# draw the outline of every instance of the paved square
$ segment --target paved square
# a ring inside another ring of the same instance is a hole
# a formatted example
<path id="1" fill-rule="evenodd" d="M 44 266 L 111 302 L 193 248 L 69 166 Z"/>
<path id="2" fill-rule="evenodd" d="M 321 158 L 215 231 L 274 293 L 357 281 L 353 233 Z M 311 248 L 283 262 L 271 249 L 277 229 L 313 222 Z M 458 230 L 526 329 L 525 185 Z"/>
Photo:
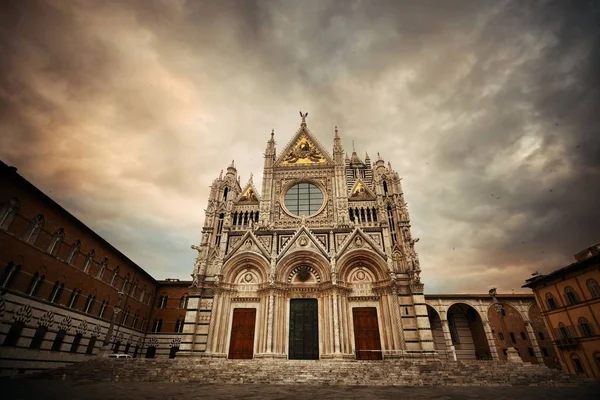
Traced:
<path id="1" fill-rule="evenodd" d="M 38 380 L 0 380 L 0 392 L 4 400 L 37 400 L 41 399 L 80 400 L 102 400 L 125 399 L 129 400 L 212 399 L 296 399 L 300 400 L 341 399 L 408 399 L 412 400 L 427 399 L 443 400 L 482 399 L 488 400 L 507 399 L 558 400 L 558 399 L 595 400 L 600 397 L 600 384 L 591 384 L 577 388 L 555 387 L 400 387 L 316 386 L 252 385 L 210 385 L 183 383 L 112 382 L 53 381 Z"/>

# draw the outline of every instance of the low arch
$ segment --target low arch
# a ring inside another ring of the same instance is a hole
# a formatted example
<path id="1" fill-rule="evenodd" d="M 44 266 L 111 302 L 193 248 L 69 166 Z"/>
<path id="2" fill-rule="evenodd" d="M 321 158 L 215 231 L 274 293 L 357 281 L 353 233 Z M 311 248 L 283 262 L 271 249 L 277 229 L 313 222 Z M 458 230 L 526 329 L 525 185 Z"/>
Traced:
<path id="1" fill-rule="evenodd" d="M 319 253 L 308 250 L 299 250 L 288 254 L 280 260 L 277 267 L 276 278 L 278 282 L 287 282 L 290 275 L 295 268 L 304 265 L 313 268 L 316 273 L 319 277 L 321 282 L 326 282 L 331 281 L 331 277 L 329 265 L 329 261 Z"/>
<path id="2" fill-rule="evenodd" d="M 381 281 L 389 278 L 387 263 L 375 252 L 367 249 L 355 249 L 344 254 L 338 261 L 338 275 L 340 280 L 344 282 L 348 282 L 351 274 L 356 267 L 361 266 L 369 270 L 373 275 L 375 281 Z"/>
<path id="3" fill-rule="evenodd" d="M 224 282 L 231 283 L 235 283 L 237 276 L 244 270 L 251 270 L 256 276 L 260 283 L 265 283 L 268 279 L 269 261 L 261 255 L 254 252 L 247 251 L 237 254 L 225 263 L 222 272 Z"/>
<path id="4" fill-rule="evenodd" d="M 455 302 L 447 308 L 447 316 L 452 342 L 455 348 L 457 360 L 480 359 L 491 359 L 491 353 L 483 324 L 483 320 L 480 314 L 475 307 L 465 302 Z"/>
<path id="5" fill-rule="evenodd" d="M 447 348 L 444 334 L 440 315 L 436 309 L 430 305 L 426 304 L 427 311 L 433 339 L 435 349 L 439 351 L 443 351 L 447 350 Z"/>

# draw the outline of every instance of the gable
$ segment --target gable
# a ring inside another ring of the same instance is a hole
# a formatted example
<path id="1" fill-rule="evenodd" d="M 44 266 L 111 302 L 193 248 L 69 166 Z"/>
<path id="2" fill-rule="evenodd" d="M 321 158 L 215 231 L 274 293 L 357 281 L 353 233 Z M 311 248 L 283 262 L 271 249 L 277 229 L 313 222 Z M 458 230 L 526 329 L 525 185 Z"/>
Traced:
<path id="1" fill-rule="evenodd" d="M 325 258 L 329 259 L 329 255 L 326 248 L 321 243 L 314 235 L 313 233 L 304 226 L 301 226 L 291 239 L 288 240 L 278 256 L 278 260 L 282 259 L 287 253 L 299 250 L 305 250 L 314 251 L 322 254 Z"/>
<path id="2" fill-rule="evenodd" d="M 375 199 L 376 197 L 372 190 L 365 184 L 361 178 L 358 178 L 352 188 L 350 192 L 349 199 L 352 200 L 356 200 Z"/>
<path id="3" fill-rule="evenodd" d="M 249 182 L 246 187 L 241 193 L 237 200 L 237 202 L 259 202 L 260 198 L 252 182 Z"/>
<path id="4" fill-rule="evenodd" d="M 305 126 L 302 126 L 286 147 L 276 162 L 276 166 L 313 166 L 333 164 L 333 161 L 327 152 Z"/>

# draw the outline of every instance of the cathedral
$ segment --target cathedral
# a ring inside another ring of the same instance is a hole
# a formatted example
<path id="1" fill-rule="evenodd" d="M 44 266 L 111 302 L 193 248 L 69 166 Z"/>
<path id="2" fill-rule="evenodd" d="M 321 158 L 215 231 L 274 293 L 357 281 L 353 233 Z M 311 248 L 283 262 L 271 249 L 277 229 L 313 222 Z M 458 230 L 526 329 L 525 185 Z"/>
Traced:
<path id="1" fill-rule="evenodd" d="M 203 352 L 204 356 L 230 358 L 352 359 L 379 359 L 410 354 L 434 353 L 434 342 L 421 282 L 419 261 L 411 231 L 410 219 L 398 173 L 378 154 L 374 164 L 366 153 L 363 161 L 354 150 L 349 158 L 345 153 L 336 127 L 331 154 L 307 127 L 307 113 L 301 113 L 302 120 L 299 128 L 281 152 L 276 152 L 274 132 L 266 145 L 262 186 L 260 192 L 251 179 L 242 187 L 234 162 L 212 183 L 200 244 L 193 247 L 198 253 L 195 265 L 184 333 L 192 334 L 192 339 L 182 344 L 181 352 Z"/>

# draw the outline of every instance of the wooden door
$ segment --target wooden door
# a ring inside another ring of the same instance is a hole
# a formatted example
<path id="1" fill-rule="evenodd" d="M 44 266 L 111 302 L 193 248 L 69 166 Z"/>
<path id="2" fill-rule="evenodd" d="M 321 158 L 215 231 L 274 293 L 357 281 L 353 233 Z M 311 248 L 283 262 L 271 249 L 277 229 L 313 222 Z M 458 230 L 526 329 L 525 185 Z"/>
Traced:
<path id="1" fill-rule="evenodd" d="M 256 308 L 235 308 L 233 314 L 232 328 L 231 333 L 229 351 L 229 359 L 252 359 L 253 357 L 254 338 L 256 314 Z"/>
<path id="2" fill-rule="evenodd" d="M 292 299 L 290 302 L 290 320 L 289 343 L 289 359 L 319 359 L 318 313 L 318 303 L 317 299 Z"/>
<path id="3" fill-rule="evenodd" d="M 365 307 L 363 308 L 353 308 L 353 317 L 355 344 L 356 354 L 356 358 L 360 360 L 381 360 L 382 358 L 380 337 L 378 328 L 377 309 L 374 307 Z"/>

